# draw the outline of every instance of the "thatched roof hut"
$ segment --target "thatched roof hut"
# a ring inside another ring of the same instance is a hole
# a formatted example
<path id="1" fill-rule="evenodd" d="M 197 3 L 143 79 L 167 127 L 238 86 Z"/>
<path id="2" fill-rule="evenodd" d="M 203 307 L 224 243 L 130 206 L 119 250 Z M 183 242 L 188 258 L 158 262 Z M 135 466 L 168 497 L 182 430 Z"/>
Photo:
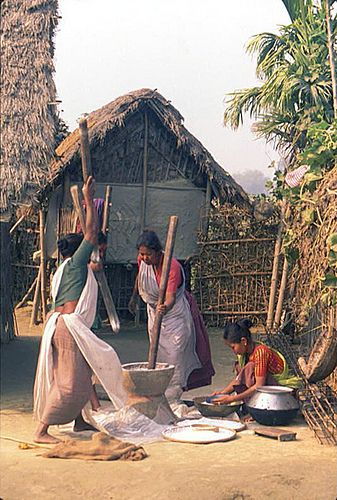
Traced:
<path id="1" fill-rule="evenodd" d="M 155 120 L 149 124 L 153 126 L 153 133 L 149 137 L 149 148 L 153 150 L 149 154 L 156 159 L 155 165 L 156 171 L 151 177 L 160 177 L 158 157 L 164 155 L 157 152 L 159 145 L 154 143 L 155 136 L 154 128 L 165 128 L 178 154 L 178 158 L 167 158 L 163 168 L 167 169 L 170 162 L 172 170 L 180 171 L 186 177 L 186 168 L 178 162 L 182 154 L 190 157 L 190 166 L 192 162 L 201 175 L 205 174 L 211 181 L 214 194 L 221 200 L 240 205 L 249 205 L 248 196 L 241 187 L 214 159 L 206 149 L 183 125 L 183 117 L 173 105 L 155 90 L 147 89 L 140 89 L 120 97 L 90 114 L 87 118 L 96 179 L 100 181 L 100 164 L 108 159 L 106 157 L 101 159 L 94 156 L 97 148 L 106 149 L 109 143 L 116 142 L 117 134 L 126 131 L 127 125 L 135 115 L 148 111 Z M 57 158 L 53 163 L 51 168 L 53 179 L 49 186 L 51 187 L 59 182 L 59 178 L 69 169 L 73 171 L 80 161 L 80 150 L 79 129 L 75 129 L 60 145 L 56 150 Z M 124 166 L 116 182 L 141 182 L 142 178 L 141 168 L 136 172 L 131 173 L 134 162 L 127 162 L 128 158 L 123 157 Z M 118 162 L 119 155 L 115 153 L 113 160 Z M 172 171 L 164 178 L 168 179 L 172 178 Z M 129 151 L 129 157 L 133 156 L 133 151 Z"/>
<path id="2" fill-rule="evenodd" d="M 2 85 L 1 108 L 1 177 L 0 212 L 3 218 L 13 205 L 27 195 L 28 200 L 33 192 L 44 184 L 49 176 L 49 167 L 55 148 L 56 92 L 53 76 L 54 69 L 53 60 L 54 49 L 53 38 L 58 19 L 57 14 L 58 0 L 3 0 L 2 5 L 1 44 L 1 79 Z"/>
<path id="3" fill-rule="evenodd" d="M 2 342 L 6 342 L 14 336 L 14 328 L 12 298 L 8 292 L 11 288 L 12 281 L 11 266 L 11 251 L 9 233 L 9 224 L 18 203 L 31 203 L 33 194 L 49 179 L 49 167 L 54 151 L 55 144 L 56 104 L 56 91 L 53 79 L 54 68 L 53 63 L 53 36 L 58 21 L 57 14 L 58 0 L 4 0 L 1 4 L 2 10 L 1 31 L 1 123 L 0 180 L 1 184 L 0 197 L 1 274 L 1 286 L 0 337 Z"/>

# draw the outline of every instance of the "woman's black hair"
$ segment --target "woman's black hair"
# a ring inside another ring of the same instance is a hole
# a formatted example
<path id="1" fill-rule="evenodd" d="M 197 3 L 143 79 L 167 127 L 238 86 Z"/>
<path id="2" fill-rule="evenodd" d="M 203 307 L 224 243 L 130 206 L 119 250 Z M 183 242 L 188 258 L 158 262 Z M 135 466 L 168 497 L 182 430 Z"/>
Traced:
<path id="1" fill-rule="evenodd" d="M 76 251 L 80 245 L 83 239 L 83 234 L 81 233 L 69 233 L 62 238 L 58 240 L 57 245 L 59 250 L 63 258 L 71 257 Z"/>
<path id="2" fill-rule="evenodd" d="M 138 238 L 136 246 L 139 251 L 140 246 L 144 246 L 148 248 L 157 252 L 159 252 L 163 249 L 159 239 L 157 235 L 154 231 L 149 230 L 145 230 Z"/>
<path id="3" fill-rule="evenodd" d="M 223 337 L 230 343 L 240 343 L 241 339 L 246 338 L 249 342 L 251 339 L 251 333 L 249 329 L 252 325 L 251 320 L 247 319 L 243 319 L 236 322 L 230 322 L 225 324 Z"/>

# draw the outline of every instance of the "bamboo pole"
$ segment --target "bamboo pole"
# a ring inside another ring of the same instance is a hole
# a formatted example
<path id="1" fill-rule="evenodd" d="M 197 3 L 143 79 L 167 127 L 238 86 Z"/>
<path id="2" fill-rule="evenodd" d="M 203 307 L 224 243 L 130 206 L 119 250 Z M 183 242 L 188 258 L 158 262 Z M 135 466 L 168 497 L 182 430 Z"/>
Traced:
<path id="1" fill-rule="evenodd" d="M 267 331 L 271 330 L 273 325 L 274 311 L 275 303 L 278 278 L 278 271 L 280 254 L 281 250 L 282 240 L 283 225 L 283 221 L 285 210 L 285 202 L 283 199 L 281 210 L 281 219 L 278 230 L 277 237 L 275 244 L 274 251 L 273 265 L 271 282 L 269 299 L 266 326 Z"/>
<path id="2" fill-rule="evenodd" d="M 141 206 L 140 229 L 142 233 L 145 227 L 146 219 L 146 204 L 147 186 L 148 164 L 148 115 L 145 111 L 144 116 L 144 133 L 143 156 L 143 172 L 142 191 Z"/>
<path id="3" fill-rule="evenodd" d="M 95 272 L 95 276 L 101 291 L 108 316 L 111 327 L 114 333 L 118 333 L 120 329 L 120 324 L 119 320 L 109 287 L 107 281 L 104 270 Z M 74 205 L 78 215 L 80 221 L 84 219 L 84 214 L 83 209 L 80 203 L 78 202 L 78 186 L 73 186 L 77 189 L 71 189 L 71 193 L 73 198 Z"/>
<path id="4" fill-rule="evenodd" d="M 94 273 L 101 291 L 111 327 L 114 333 L 118 333 L 120 329 L 120 324 L 119 320 L 104 270 Z M 82 171 L 84 182 L 92 172 L 91 166 L 90 151 L 87 129 L 87 123 L 85 119 L 80 120 L 81 151 Z M 77 211 L 83 232 L 85 227 L 85 220 L 83 208 L 79 201 L 78 186 L 77 189 L 71 189 L 71 193 L 73 197 L 74 204 Z"/>
<path id="5" fill-rule="evenodd" d="M 87 180 L 88 176 L 92 175 L 92 171 L 90 151 L 88 130 L 86 117 L 79 120 L 79 130 L 80 134 L 81 154 L 82 168 L 83 178 L 85 182 Z"/>
<path id="6" fill-rule="evenodd" d="M 108 230 L 109 215 L 111 203 L 110 205 L 111 191 L 112 190 L 111 186 L 107 185 L 105 191 L 105 197 L 104 208 L 102 226 L 101 231 L 102 229 L 103 234 L 107 234 Z"/>
<path id="7" fill-rule="evenodd" d="M 30 327 L 31 327 L 37 324 L 38 311 L 39 309 L 41 293 L 41 267 L 39 267 L 39 268 L 35 289 L 33 303 L 30 322 Z"/>
<path id="8" fill-rule="evenodd" d="M 146 212 L 147 190 L 148 164 L 148 128 L 149 130 L 148 115 L 146 111 L 144 114 L 144 131 L 143 154 L 143 169 L 142 186 L 141 205 L 140 226 L 140 230 L 141 234 L 144 231 L 146 223 Z M 140 298 L 141 297 L 137 296 L 137 305 L 135 317 L 135 326 L 139 327 L 140 321 Z"/>
<path id="9" fill-rule="evenodd" d="M 209 177 L 207 177 L 206 195 L 205 198 L 205 206 L 204 219 L 202 225 L 202 232 L 204 236 L 206 236 L 208 232 L 210 210 L 212 193 L 212 188 L 211 183 Z"/>
<path id="10" fill-rule="evenodd" d="M 283 308 L 283 305 L 285 293 L 287 283 L 288 271 L 289 266 L 288 265 L 288 261 L 285 255 L 283 266 L 278 299 L 275 313 L 274 324 L 274 328 L 276 331 L 279 327 Z"/>
<path id="11" fill-rule="evenodd" d="M 82 207 L 80 195 L 79 191 L 79 187 L 77 185 L 73 185 L 70 189 L 71 194 L 77 216 L 79 220 L 83 233 L 85 233 L 85 219 L 84 212 Z"/>
<path id="12" fill-rule="evenodd" d="M 154 322 L 150 338 L 150 346 L 148 358 L 148 369 L 155 369 L 159 344 L 160 332 L 162 320 L 162 315 L 158 310 L 158 306 L 164 304 L 170 269 L 174 246 L 178 221 L 178 216 L 170 216 L 169 225 L 165 249 L 162 272 L 160 283 L 158 300 L 157 305 L 157 309 L 155 315 Z"/>
<path id="13" fill-rule="evenodd" d="M 33 290 L 36 285 L 37 279 L 38 277 L 36 276 L 28 290 L 25 294 L 21 300 L 15 307 L 15 309 L 19 309 L 20 308 L 24 305 L 30 294 Z"/>
<path id="14" fill-rule="evenodd" d="M 327 29 L 327 42 L 329 54 L 329 59 L 331 74 L 333 101 L 334 116 L 337 120 L 337 81 L 335 60 L 334 53 L 333 38 L 331 26 L 330 7 L 330 0 L 325 0 L 325 9 Z"/>
<path id="15" fill-rule="evenodd" d="M 40 283 L 41 281 L 41 301 L 42 319 L 44 323 L 47 315 L 47 297 L 46 284 L 47 280 L 46 275 L 46 260 L 45 237 L 45 212 L 41 209 L 39 210 L 40 228 L 40 247 L 41 253 L 40 260 L 41 278 Z"/>
<path id="16" fill-rule="evenodd" d="M 9 234 L 11 235 L 26 217 L 28 213 L 28 211 L 22 215 L 10 229 Z"/>
<path id="17" fill-rule="evenodd" d="M 222 244 L 243 243 L 256 242 L 254 243 L 262 242 L 266 241 L 264 242 L 271 241 L 269 242 L 275 241 L 275 238 L 265 237 L 267 238 L 245 238 L 239 239 L 219 240 L 215 240 L 202 242 L 198 242 L 198 245 L 205 246 L 210 246 Z"/>

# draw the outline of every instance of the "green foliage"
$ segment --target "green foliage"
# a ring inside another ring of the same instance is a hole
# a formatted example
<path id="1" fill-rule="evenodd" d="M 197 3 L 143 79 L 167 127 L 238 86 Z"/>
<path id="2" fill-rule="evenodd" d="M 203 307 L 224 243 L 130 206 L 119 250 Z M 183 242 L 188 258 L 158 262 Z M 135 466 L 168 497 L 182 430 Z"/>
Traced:
<path id="1" fill-rule="evenodd" d="M 310 165 L 312 167 L 317 169 L 319 167 L 326 169 L 328 169 L 332 167 L 337 156 L 337 120 L 335 120 L 331 123 L 328 123 L 323 119 L 318 122 L 311 125 L 308 130 L 307 135 L 307 145 L 299 155 L 299 161 L 304 164 Z"/>
<path id="2" fill-rule="evenodd" d="M 261 81 L 261 86 L 236 91 L 228 95 L 224 119 L 225 124 L 235 129 L 243 122 L 244 114 L 248 113 L 255 120 L 254 133 L 270 142 L 293 162 L 298 154 L 304 150 L 308 143 L 312 143 L 314 130 L 308 131 L 316 122 L 318 130 L 324 122 L 329 125 L 333 118 L 331 74 L 329 64 L 324 8 L 315 8 L 310 0 L 293 0 L 285 3 L 293 21 L 290 25 L 281 27 L 279 34 L 263 33 L 252 38 L 247 47 L 248 53 L 257 56 L 256 74 Z"/>
<path id="3" fill-rule="evenodd" d="M 280 151 L 293 168 L 307 164 L 309 168 L 299 187 L 289 188 L 285 182 L 285 172 L 275 171 L 273 180 L 267 182 L 266 186 L 275 200 L 286 200 L 292 215 L 286 222 L 283 250 L 291 266 L 295 265 L 300 257 L 301 241 L 305 232 L 309 234 L 321 260 L 319 273 L 316 279 L 321 282 L 321 299 L 328 305 L 337 304 L 337 233 L 330 234 L 327 243 L 328 249 L 321 249 L 322 243 L 320 237 L 323 230 L 327 231 L 326 223 L 319 194 L 320 183 L 324 181 L 326 174 L 336 165 L 337 151 L 337 121 L 334 117 L 332 95 L 332 81 L 329 60 L 324 2 L 309 0 L 282 0 L 290 16 L 291 24 L 280 28 L 279 34 L 263 33 L 252 38 L 247 47 L 248 53 L 257 57 L 256 73 L 261 82 L 260 86 L 236 91 L 227 96 L 227 104 L 224 116 L 224 123 L 234 129 L 238 128 L 243 121 L 245 113 L 255 120 L 253 129 L 257 136 L 272 142 L 275 148 Z M 335 18 L 331 22 L 333 33 L 336 33 L 337 22 Z"/>

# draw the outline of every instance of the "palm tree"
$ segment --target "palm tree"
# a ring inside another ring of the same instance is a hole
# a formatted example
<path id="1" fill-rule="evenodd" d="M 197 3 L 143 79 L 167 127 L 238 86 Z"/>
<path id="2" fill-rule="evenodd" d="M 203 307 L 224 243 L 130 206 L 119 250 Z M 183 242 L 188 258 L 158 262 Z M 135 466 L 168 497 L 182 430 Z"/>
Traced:
<path id="1" fill-rule="evenodd" d="M 323 119 L 330 123 L 333 117 L 331 76 L 328 55 L 327 38 L 325 24 L 325 10 L 314 7 L 311 0 L 283 0 L 294 21 L 289 25 L 281 27 L 280 34 L 262 33 L 252 38 L 247 47 L 248 54 L 257 54 L 257 76 L 262 82 L 261 86 L 236 91 L 229 95 L 224 116 L 224 123 L 236 130 L 243 121 L 244 113 L 248 113 L 255 120 L 254 129 L 258 137 L 263 137 L 268 141 L 272 141 L 275 147 L 291 160 L 305 147 L 307 128 L 314 122 Z"/>

